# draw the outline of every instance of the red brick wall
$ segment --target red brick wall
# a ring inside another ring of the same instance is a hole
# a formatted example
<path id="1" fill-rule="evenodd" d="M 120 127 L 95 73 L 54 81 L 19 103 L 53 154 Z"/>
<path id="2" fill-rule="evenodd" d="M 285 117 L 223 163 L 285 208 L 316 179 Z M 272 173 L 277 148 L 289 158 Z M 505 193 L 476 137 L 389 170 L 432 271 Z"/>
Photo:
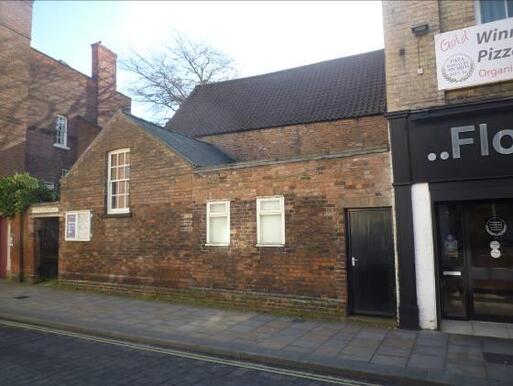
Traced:
<path id="1" fill-rule="evenodd" d="M 314 123 L 248 131 L 200 137 L 200 139 L 213 144 L 222 149 L 237 160 L 250 160 L 284 158 L 309 154 L 322 154 L 357 148 L 387 145 L 388 141 L 387 120 L 382 116 L 369 116 L 360 118 Z"/>
<path id="2" fill-rule="evenodd" d="M 130 110 L 130 99 L 116 91 L 116 57 L 110 50 L 96 43 L 93 50 L 95 62 L 94 77 L 89 77 L 54 59 L 30 47 L 30 40 L 32 9 L 32 2 L 0 1 L 0 178 L 18 172 L 26 171 L 43 180 L 54 183 L 58 182 L 62 169 L 70 169 L 77 158 L 98 132 L 97 120 L 103 124 L 119 109 Z M 55 121 L 57 113 L 69 118 L 68 137 L 70 150 L 54 148 L 55 136 Z M 90 124 L 74 124 L 75 119 L 80 116 Z"/>
<path id="3" fill-rule="evenodd" d="M 270 308 L 268 299 L 279 296 L 302 301 L 305 309 L 321 299 L 332 300 L 335 308 L 343 309 L 346 299 L 344 208 L 391 205 L 391 189 L 388 151 L 349 157 L 220 170 L 193 169 L 165 146 L 150 138 L 122 116 L 118 115 L 62 183 L 61 210 L 93 209 L 93 236 L 90 242 L 60 242 L 60 279 L 75 281 L 83 280 L 136 285 L 160 286 L 181 291 L 200 290 L 207 295 L 221 292 L 241 303 L 245 297 L 258 296 L 260 308 Z M 131 149 L 130 217 L 105 217 L 105 175 L 107 151 L 126 147 Z M 282 248 L 256 248 L 256 196 L 284 194 L 286 209 L 286 246 Z M 229 199 L 231 203 L 231 247 L 205 247 L 205 204 L 209 199 Z"/>
<path id="4" fill-rule="evenodd" d="M 29 68 L 32 2 L 22 2 L 0 1 L 0 177 L 24 170 L 27 117 Z"/>
<path id="5" fill-rule="evenodd" d="M 36 50 L 32 50 L 32 59 L 31 63 L 28 111 L 28 128 L 26 136 L 26 170 L 33 175 L 48 182 L 58 182 L 63 168 L 69 170 L 81 153 L 89 144 L 98 132 L 100 128 L 93 123 L 97 121 L 97 84 L 95 79 L 91 78 L 52 58 Z M 130 108 L 130 99 L 116 92 L 114 82 L 113 91 L 104 95 L 110 95 L 111 99 L 108 106 L 108 110 L 102 110 L 102 122 L 106 122 L 119 108 Z M 55 139 L 55 120 L 57 114 L 68 117 L 68 150 L 54 147 Z"/>
<path id="6" fill-rule="evenodd" d="M 95 80 L 96 88 L 96 99 L 97 115 L 96 117 L 98 125 L 102 127 L 106 125 L 108 121 L 117 110 L 121 108 L 125 111 L 130 111 L 130 99 L 122 94 L 118 93 L 116 84 L 117 76 L 117 55 L 99 42 L 92 44 L 92 79 Z"/>

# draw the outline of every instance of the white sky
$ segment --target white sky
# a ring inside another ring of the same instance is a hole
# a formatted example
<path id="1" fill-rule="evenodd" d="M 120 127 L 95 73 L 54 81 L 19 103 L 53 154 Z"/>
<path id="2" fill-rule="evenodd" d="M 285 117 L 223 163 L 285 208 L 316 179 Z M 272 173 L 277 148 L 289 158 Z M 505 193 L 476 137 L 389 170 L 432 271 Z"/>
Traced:
<path id="1" fill-rule="evenodd" d="M 380 1 L 284 1 L 238 2 L 234 1 L 184 2 L 145 1 L 119 2 L 55 2 L 37 1 L 34 10 L 33 46 L 57 58 L 86 73 L 90 74 L 90 43 L 100 40 L 122 57 L 132 49 L 141 52 L 148 50 L 157 50 L 171 40 L 174 31 L 180 31 L 192 39 L 203 40 L 234 58 L 240 76 L 247 76 L 269 72 L 382 48 L 383 38 Z M 65 33 L 55 23 L 55 19 L 48 20 L 56 9 L 66 18 L 69 25 Z M 152 118 L 143 105 L 133 104 L 134 114 Z M 120 71 L 118 81 L 120 91 L 126 91 L 127 75 Z"/>

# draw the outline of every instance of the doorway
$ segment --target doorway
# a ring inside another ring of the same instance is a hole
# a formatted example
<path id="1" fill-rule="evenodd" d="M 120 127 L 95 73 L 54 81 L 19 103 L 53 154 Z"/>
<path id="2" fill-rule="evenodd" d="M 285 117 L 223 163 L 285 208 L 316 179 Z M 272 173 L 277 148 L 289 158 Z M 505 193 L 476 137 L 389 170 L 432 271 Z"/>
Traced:
<path id="1" fill-rule="evenodd" d="M 441 203 L 436 206 L 437 218 L 438 250 L 441 314 L 442 318 L 466 320 L 480 320 L 500 322 L 513 322 L 513 200 Z"/>
<path id="2" fill-rule="evenodd" d="M 8 237 L 7 222 L 9 221 L 5 218 L 0 216 L 0 279 L 6 277 L 7 271 Z"/>
<path id="3" fill-rule="evenodd" d="M 348 242 L 348 258 L 347 265 L 349 297 L 349 312 L 353 314 L 393 317 L 396 311 L 394 253 L 391 208 L 366 208 L 364 209 L 350 209 L 346 211 Z"/>
<path id="4" fill-rule="evenodd" d="M 59 238 L 59 218 L 35 218 L 36 236 L 36 257 L 38 265 L 38 269 L 37 271 L 39 279 L 44 280 L 54 279 L 58 277 L 58 260 Z"/>

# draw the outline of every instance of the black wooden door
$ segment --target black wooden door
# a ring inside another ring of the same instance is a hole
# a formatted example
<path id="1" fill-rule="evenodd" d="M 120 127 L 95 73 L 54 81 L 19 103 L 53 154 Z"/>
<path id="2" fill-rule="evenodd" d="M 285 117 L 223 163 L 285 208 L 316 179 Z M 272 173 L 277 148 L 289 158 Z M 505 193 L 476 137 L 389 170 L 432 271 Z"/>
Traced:
<path id="1" fill-rule="evenodd" d="M 40 258 L 39 267 L 39 277 L 42 279 L 50 279 L 57 278 L 58 274 L 58 258 L 59 236 L 59 220 L 56 218 L 46 218 L 41 220 L 41 227 L 39 231 L 39 254 Z"/>
<path id="2" fill-rule="evenodd" d="M 347 211 L 348 239 L 348 260 L 349 302 L 350 312 L 356 314 L 384 316 L 395 316 L 395 278 L 393 238 L 391 208 L 371 208 L 369 209 L 352 209 Z"/>

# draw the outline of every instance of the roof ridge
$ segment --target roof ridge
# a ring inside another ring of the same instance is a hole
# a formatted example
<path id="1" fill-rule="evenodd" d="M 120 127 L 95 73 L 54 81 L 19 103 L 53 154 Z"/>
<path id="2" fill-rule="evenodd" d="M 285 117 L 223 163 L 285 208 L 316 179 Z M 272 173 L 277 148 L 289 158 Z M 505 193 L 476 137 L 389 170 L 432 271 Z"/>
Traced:
<path id="1" fill-rule="evenodd" d="M 257 78 L 261 78 L 285 72 L 289 72 L 326 63 L 344 60 L 360 56 L 368 55 L 380 51 L 384 52 L 384 48 L 379 49 L 351 55 L 330 59 L 320 61 L 303 65 L 269 72 L 266 73 L 231 79 L 220 81 L 196 85 L 196 87 L 192 90 L 194 91 L 198 89 L 214 85 L 246 80 L 251 79 Z M 190 96 L 193 94 L 191 92 Z"/>
<path id="2" fill-rule="evenodd" d="M 130 113 L 123 111 L 122 112 L 122 113 L 130 117 L 143 122 L 151 125 L 155 127 L 166 131 L 175 134 L 185 137 L 189 139 L 197 141 L 202 143 L 206 143 L 205 142 L 199 141 L 193 137 L 187 135 L 168 128 L 164 126 L 159 125 L 155 123 L 134 115 Z"/>
<path id="3" fill-rule="evenodd" d="M 175 137 L 174 141 L 178 140 L 177 137 L 183 138 L 196 146 L 196 150 L 198 154 L 202 152 L 201 147 L 204 149 L 208 148 L 213 150 L 227 162 L 234 162 L 234 159 L 223 151 L 210 143 L 204 142 L 180 133 L 168 129 L 127 112 L 121 112 L 139 126 L 149 134 L 155 137 L 155 136 L 164 141 L 166 145 L 172 148 L 172 149 L 190 162 L 196 165 L 201 165 L 190 153 L 185 152 L 183 148 L 181 149 L 175 145 L 165 140 L 166 136 L 162 137 L 165 133 L 171 137 L 167 137 L 169 139 Z M 157 134 L 156 130 L 160 130 L 161 134 Z M 151 130 L 155 130 L 152 134 Z"/>

